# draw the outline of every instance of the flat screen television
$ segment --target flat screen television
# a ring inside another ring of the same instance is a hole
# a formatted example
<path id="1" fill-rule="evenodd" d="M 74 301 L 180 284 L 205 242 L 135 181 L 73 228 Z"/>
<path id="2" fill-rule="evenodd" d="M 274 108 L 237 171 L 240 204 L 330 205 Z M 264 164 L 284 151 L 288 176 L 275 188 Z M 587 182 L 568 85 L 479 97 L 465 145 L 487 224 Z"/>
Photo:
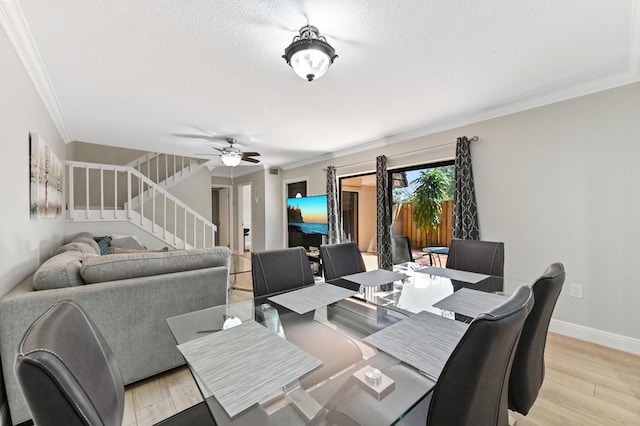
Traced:
<path id="1" fill-rule="evenodd" d="M 301 233 L 305 235 L 328 235 L 327 202 L 327 195 L 319 195 L 317 196 L 310 196 L 298 198 L 287 198 L 287 212 L 289 233 Z"/>

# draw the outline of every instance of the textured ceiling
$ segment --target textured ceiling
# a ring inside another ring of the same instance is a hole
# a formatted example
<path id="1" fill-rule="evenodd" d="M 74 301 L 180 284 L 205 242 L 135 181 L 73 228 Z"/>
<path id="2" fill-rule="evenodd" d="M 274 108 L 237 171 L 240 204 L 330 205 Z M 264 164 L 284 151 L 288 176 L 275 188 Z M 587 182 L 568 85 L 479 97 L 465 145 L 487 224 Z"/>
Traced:
<path id="1" fill-rule="evenodd" d="M 350 148 L 392 142 L 640 80 L 640 6 L 633 0 L 404 0 L 254 1 L 190 0 L 25 0 L 0 3 L 2 23 L 35 80 L 64 139 L 187 155 L 212 151 L 211 146 L 223 146 L 196 136 L 239 136 L 242 149 L 261 152 L 264 165 L 285 168 Z M 309 83 L 297 77 L 280 56 L 298 30 L 308 22 L 318 27 L 340 56 L 322 79 Z"/>

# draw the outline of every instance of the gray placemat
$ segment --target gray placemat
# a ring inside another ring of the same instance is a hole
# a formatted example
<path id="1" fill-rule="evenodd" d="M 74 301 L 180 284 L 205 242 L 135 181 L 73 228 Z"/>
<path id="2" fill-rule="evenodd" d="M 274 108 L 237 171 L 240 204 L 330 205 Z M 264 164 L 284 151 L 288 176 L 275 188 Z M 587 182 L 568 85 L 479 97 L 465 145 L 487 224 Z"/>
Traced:
<path id="1" fill-rule="evenodd" d="M 334 285 L 323 283 L 318 284 L 282 294 L 270 297 L 268 299 L 299 314 L 303 314 L 354 295 L 355 291 Z"/>
<path id="2" fill-rule="evenodd" d="M 236 415 L 308 372 L 321 365 L 321 361 L 280 337 L 254 321 L 250 321 L 236 327 L 222 331 L 179 345 L 178 348 L 201 381 L 231 417 Z"/>
<path id="3" fill-rule="evenodd" d="M 476 283 L 485 279 L 489 277 L 489 275 L 480 274 L 476 273 L 458 270 L 438 267 L 433 267 L 429 267 L 416 270 L 416 272 L 444 277 L 469 283 Z"/>
<path id="4" fill-rule="evenodd" d="M 367 337 L 363 341 L 372 345 L 423 372 L 433 379 L 437 380 L 448 358 L 468 328 L 467 324 L 423 311 Z"/>
<path id="5" fill-rule="evenodd" d="M 370 287 L 383 285 L 407 278 L 408 275 L 401 273 L 382 269 L 378 269 L 344 276 L 340 278 L 365 286 L 370 286 Z"/>
<path id="6" fill-rule="evenodd" d="M 464 315 L 473 318 L 477 317 L 480 314 L 485 313 L 498 306 L 508 299 L 506 296 L 474 290 L 466 288 L 462 288 L 451 295 L 434 304 L 434 307 Z"/>

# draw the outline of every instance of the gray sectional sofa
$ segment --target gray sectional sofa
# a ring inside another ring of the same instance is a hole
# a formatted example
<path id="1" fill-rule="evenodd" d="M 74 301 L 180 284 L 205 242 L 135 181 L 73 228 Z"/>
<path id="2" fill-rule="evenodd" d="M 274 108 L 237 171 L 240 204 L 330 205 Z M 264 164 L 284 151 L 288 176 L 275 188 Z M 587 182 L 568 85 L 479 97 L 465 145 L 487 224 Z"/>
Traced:
<path id="1" fill-rule="evenodd" d="M 14 368 L 18 345 L 26 329 L 44 310 L 57 301 L 67 299 L 75 301 L 86 311 L 100 330 L 112 350 L 123 375 L 124 382 L 128 384 L 184 364 L 166 323 L 166 318 L 200 309 L 226 303 L 228 295 L 230 253 L 227 248 L 217 247 L 206 249 L 166 251 L 134 251 L 100 256 L 100 247 L 90 235 L 82 234 L 63 246 L 33 274 L 0 299 L 0 357 L 11 418 L 14 425 L 30 419 L 30 413 L 15 379 Z"/>

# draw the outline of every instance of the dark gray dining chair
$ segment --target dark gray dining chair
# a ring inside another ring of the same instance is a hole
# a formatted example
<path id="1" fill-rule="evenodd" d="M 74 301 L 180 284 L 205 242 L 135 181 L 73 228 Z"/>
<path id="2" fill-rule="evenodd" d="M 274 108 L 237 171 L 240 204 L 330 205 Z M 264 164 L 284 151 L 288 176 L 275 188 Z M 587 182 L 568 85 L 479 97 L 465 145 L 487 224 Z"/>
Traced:
<path id="1" fill-rule="evenodd" d="M 404 417 L 396 424 L 400 425 L 467 426 L 508 426 L 508 390 L 511 367 L 525 320 L 535 303 L 531 287 L 521 286 L 506 301 L 489 312 L 479 315 L 473 320 L 447 360 L 431 392 Z M 340 424 L 348 425 L 382 423 L 392 424 L 396 417 L 389 417 L 394 410 L 387 404 L 398 405 L 402 400 L 394 400 L 393 394 L 415 396 L 416 392 L 414 388 L 416 383 L 428 386 L 423 375 L 403 364 L 395 364 L 381 371 L 396 381 L 394 393 L 379 401 L 362 392 L 340 401 L 331 416 L 339 419 Z"/>
<path id="2" fill-rule="evenodd" d="M 355 291 L 359 291 L 359 284 L 342 279 L 343 276 L 367 271 L 360 250 L 355 242 L 344 243 L 323 245 L 320 246 L 321 260 L 323 268 L 324 278 L 325 282 L 351 289 Z"/>
<path id="3" fill-rule="evenodd" d="M 80 307 L 71 301 L 61 301 L 50 307 L 27 330 L 20 344 L 15 365 L 15 373 L 36 425 L 41 426 L 87 426 L 92 425 L 121 426 L 124 413 L 124 386 L 118 365 L 107 343 L 92 321 Z M 164 425 L 214 425 L 213 421 L 205 405 L 201 403 L 160 423 Z"/>
<path id="4" fill-rule="evenodd" d="M 532 287 L 535 299 L 535 304 L 532 311 L 526 319 L 513 363 L 510 380 L 509 391 L 509 408 L 526 416 L 536 400 L 544 379 L 545 370 L 544 353 L 549 324 L 556 303 L 565 280 L 565 271 L 562 263 L 552 263 L 535 282 Z"/>
<path id="5" fill-rule="evenodd" d="M 410 238 L 405 235 L 392 235 L 392 263 L 395 265 L 407 262 L 414 262 L 424 256 L 424 254 L 418 255 L 414 257 L 411 249 L 411 245 Z"/>
<path id="6" fill-rule="evenodd" d="M 362 360 L 363 354 L 359 347 L 347 336 L 314 320 L 314 312 L 301 315 L 281 309 L 279 317 L 287 340 L 323 361 L 323 365 L 302 377 L 299 382 L 303 388 L 308 388 L 329 378 L 346 368 Z M 257 303 L 271 303 L 266 296 L 292 290 L 314 284 L 314 278 L 304 248 L 300 247 L 288 248 L 252 253 L 252 274 L 254 281 L 254 295 Z"/>
<path id="7" fill-rule="evenodd" d="M 252 252 L 251 256 L 254 297 L 259 297 L 269 294 L 273 294 L 291 290 L 303 286 L 314 284 L 314 279 L 306 253 L 303 247 L 294 247 L 292 248 L 279 249 L 260 252 Z"/>
<path id="8" fill-rule="evenodd" d="M 496 242 L 472 240 L 453 239 L 451 243 L 447 257 L 446 266 L 448 268 L 489 275 L 504 277 L 504 242 Z"/>

